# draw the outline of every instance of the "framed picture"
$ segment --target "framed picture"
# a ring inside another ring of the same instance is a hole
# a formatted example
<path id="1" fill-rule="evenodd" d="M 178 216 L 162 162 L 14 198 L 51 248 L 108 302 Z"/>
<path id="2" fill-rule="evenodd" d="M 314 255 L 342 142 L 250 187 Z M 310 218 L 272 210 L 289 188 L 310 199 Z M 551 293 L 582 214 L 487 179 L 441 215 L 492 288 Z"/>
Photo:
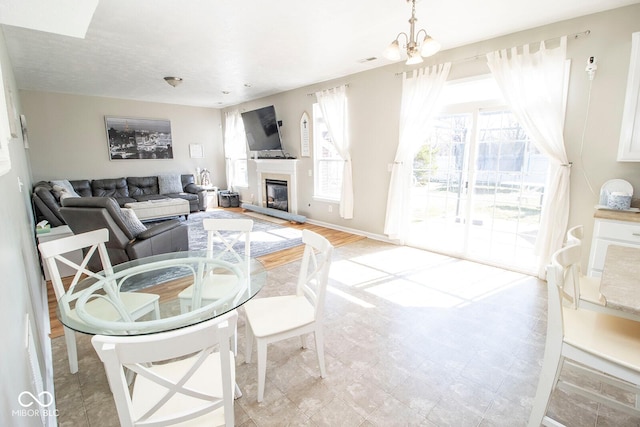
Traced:
<path id="1" fill-rule="evenodd" d="M 169 120 L 155 119 L 125 118 L 105 116 L 105 120 L 109 153 L 110 160 L 155 159 L 173 159 L 171 127 Z"/>
<path id="2" fill-rule="evenodd" d="M 310 157 L 310 121 L 308 113 L 304 111 L 301 118 L 300 123 L 300 128 L 301 150 L 301 157 Z"/>
<path id="3" fill-rule="evenodd" d="M 190 157 L 193 158 L 203 158 L 204 156 L 204 152 L 202 144 L 190 144 L 189 148 L 190 152 Z"/>

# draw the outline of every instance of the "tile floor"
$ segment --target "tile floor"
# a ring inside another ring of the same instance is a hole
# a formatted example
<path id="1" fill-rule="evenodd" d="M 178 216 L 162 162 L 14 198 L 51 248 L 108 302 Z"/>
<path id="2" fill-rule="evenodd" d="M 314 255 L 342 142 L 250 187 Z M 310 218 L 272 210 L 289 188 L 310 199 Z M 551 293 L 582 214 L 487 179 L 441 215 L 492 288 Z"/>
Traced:
<path id="1" fill-rule="evenodd" d="M 301 350 L 297 339 L 269 345 L 265 401 L 256 403 L 256 364 L 244 364 L 244 322 L 241 315 L 239 327 L 240 351 L 237 362 L 237 381 L 245 395 L 235 401 L 235 417 L 237 426 L 525 426 L 532 404 L 543 354 L 546 323 L 546 284 L 532 277 L 406 247 L 399 247 L 367 239 L 336 249 L 326 305 L 325 346 L 328 376 L 320 379 L 314 349 Z M 79 373 L 70 375 L 63 337 L 53 339 L 55 385 L 59 424 L 63 426 L 118 426 L 118 420 L 103 368 L 90 344 L 90 337 L 78 334 Z M 587 400 L 556 392 L 549 410 L 570 426 L 640 426 L 640 419 L 628 419 Z M 259 296 L 288 293 L 294 288 L 299 261 L 269 271 L 269 283 Z"/>

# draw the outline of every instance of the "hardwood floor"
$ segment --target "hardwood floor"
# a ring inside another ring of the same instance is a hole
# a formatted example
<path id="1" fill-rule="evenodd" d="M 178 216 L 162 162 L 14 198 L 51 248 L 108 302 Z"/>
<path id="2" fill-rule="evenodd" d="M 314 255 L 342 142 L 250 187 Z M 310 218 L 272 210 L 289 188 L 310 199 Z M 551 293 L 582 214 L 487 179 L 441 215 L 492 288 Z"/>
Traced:
<path id="1" fill-rule="evenodd" d="M 365 237 L 316 225 L 306 223 L 302 224 L 294 223 L 288 223 L 283 225 L 291 228 L 300 229 L 308 229 L 322 235 L 326 238 L 336 247 L 348 244 L 364 239 Z M 268 270 L 297 260 L 301 258 L 304 250 L 304 245 L 294 247 L 262 256 L 257 258 L 265 267 Z M 56 315 L 56 300 L 52 285 L 49 280 L 47 283 L 49 314 L 50 315 L 51 331 L 50 337 L 55 338 L 63 335 L 63 327 Z M 182 288 L 178 283 L 175 288 L 167 290 L 163 292 L 158 292 L 161 298 L 173 298 Z M 229 208 L 225 210 L 235 211 L 242 214 L 243 209 L 239 208 Z M 71 276 L 63 281 L 67 288 L 71 281 Z M 151 288 L 147 290 L 153 292 Z"/>

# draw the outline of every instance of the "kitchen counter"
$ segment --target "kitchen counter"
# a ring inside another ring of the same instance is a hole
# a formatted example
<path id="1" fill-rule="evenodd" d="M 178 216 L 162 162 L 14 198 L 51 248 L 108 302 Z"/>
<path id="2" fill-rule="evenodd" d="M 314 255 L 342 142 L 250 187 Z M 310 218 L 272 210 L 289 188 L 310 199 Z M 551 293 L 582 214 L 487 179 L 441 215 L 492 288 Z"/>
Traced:
<path id="1" fill-rule="evenodd" d="M 636 222 L 640 223 L 640 213 L 633 212 L 617 211 L 612 210 L 596 209 L 594 214 L 594 218 L 614 220 L 621 221 Z"/>

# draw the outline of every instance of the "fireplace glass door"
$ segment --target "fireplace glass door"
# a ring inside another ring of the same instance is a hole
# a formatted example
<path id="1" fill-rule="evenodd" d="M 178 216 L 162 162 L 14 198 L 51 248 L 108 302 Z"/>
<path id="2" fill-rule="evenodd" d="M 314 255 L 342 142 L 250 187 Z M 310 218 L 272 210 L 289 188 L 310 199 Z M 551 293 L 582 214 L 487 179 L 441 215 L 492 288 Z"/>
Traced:
<path id="1" fill-rule="evenodd" d="M 266 198 L 267 208 L 271 208 L 288 212 L 288 188 L 287 181 L 279 180 L 265 179 L 266 187 Z"/>

